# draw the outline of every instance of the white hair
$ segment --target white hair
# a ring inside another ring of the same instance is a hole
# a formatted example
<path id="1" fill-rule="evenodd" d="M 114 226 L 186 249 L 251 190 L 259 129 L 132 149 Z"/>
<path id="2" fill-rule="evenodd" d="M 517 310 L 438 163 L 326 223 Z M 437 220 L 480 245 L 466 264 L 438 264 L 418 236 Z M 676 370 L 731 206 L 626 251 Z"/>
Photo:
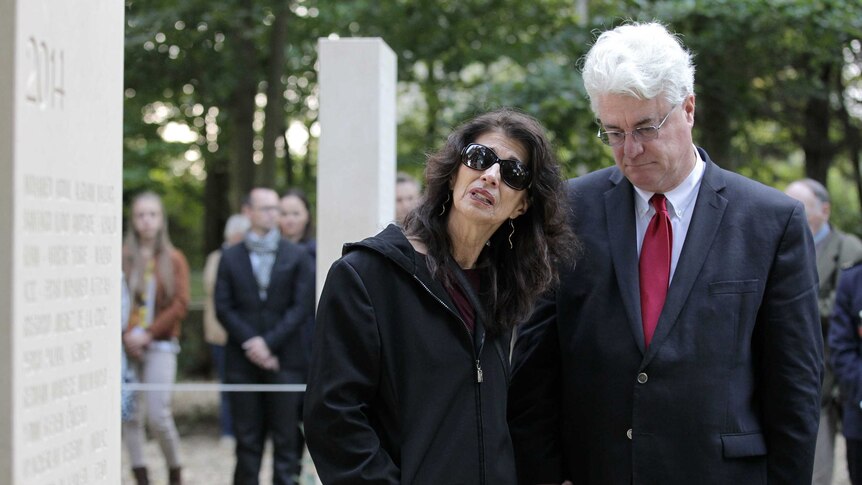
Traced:
<path id="1" fill-rule="evenodd" d="M 685 49 L 678 37 L 672 34 L 662 24 L 632 22 L 602 33 L 588 52 L 583 66 L 582 75 L 593 113 L 597 113 L 597 99 L 605 94 L 618 94 L 646 100 L 662 96 L 672 105 L 678 105 L 689 95 L 694 93 L 694 67 L 691 53 Z"/>
<path id="2" fill-rule="evenodd" d="M 244 234 L 250 230 L 251 222 L 247 216 L 240 214 L 233 214 L 228 219 L 225 225 L 224 232 L 224 239 L 227 240 L 234 234 Z"/>

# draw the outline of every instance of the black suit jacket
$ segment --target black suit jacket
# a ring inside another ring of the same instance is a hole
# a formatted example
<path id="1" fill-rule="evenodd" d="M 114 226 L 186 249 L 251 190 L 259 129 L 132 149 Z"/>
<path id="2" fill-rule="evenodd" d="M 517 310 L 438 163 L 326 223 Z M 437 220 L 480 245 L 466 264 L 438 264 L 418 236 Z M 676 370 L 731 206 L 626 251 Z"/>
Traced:
<path id="1" fill-rule="evenodd" d="M 819 395 L 822 372 L 822 344 L 817 305 L 817 281 L 813 244 L 802 205 L 781 193 L 718 167 L 700 150 L 706 165 L 690 226 L 651 345 L 645 348 L 641 321 L 633 187 L 615 166 L 570 181 L 568 189 L 575 231 L 584 244 L 584 253 L 574 270 L 564 272 L 556 295 L 540 303 L 532 320 L 521 329 L 513 357 L 515 369 L 510 394 L 510 421 L 521 483 L 547 483 L 566 478 L 577 484 L 810 484 L 819 412 Z"/>
<path id="2" fill-rule="evenodd" d="M 252 380 L 261 370 L 245 358 L 245 353 L 241 347 L 242 343 L 256 336 L 262 336 L 272 353 L 277 356 L 282 370 L 300 371 L 304 374 L 307 370 L 307 350 L 303 345 L 302 336 L 313 323 L 315 281 L 313 264 L 307 252 L 295 244 L 281 240 L 272 271 L 266 300 L 261 300 L 246 244 L 237 244 L 225 250 L 220 261 L 215 290 L 215 300 L 217 316 L 227 332 L 226 356 L 227 360 L 226 375 L 231 383 Z"/>

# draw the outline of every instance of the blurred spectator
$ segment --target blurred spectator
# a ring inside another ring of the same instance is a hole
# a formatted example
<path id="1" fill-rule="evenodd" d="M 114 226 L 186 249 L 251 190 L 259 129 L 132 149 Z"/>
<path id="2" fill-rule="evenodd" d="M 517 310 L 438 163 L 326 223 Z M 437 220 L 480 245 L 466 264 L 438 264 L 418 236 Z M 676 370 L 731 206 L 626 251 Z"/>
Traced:
<path id="1" fill-rule="evenodd" d="M 303 327 L 313 321 L 314 300 L 313 265 L 308 253 L 282 237 L 278 229 L 279 199 L 274 190 L 256 187 L 250 193 L 244 211 L 252 223 L 243 243 L 224 249 L 218 269 L 215 295 L 216 315 L 229 335 L 225 349 L 225 382 L 232 384 L 304 384 L 307 366 L 302 341 Z M 284 392 L 237 392 L 230 395 L 237 458 L 233 484 L 239 485 L 258 484 L 262 456 L 267 435 L 271 436 L 273 444 L 273 485 L 293 484 L 299 472 L 298 413 L 301 397 L 300 393 Z"/>
<path id="2" fill-rule="evenodd" d="M 121 345 L 121 375 L 122 379 L 121 394 L 121 416 L 123 421 L 128 420 L 131 416 L 131 412 L 134 406 L 134 400 L 135 392 L 125 388 L 125 384 L 137 383 L 137 377 L 133 369 L 128 363 L 128 359 L 125 350 Z M 121 334 L 127 328 L 129 317 L 131 302 L 127 284 L 124 275 L 121 279 Z"/>
<path id="3" fill-rule="evenodd" d="M 840 269 L 862 259 L 862 243 L 855 236 L 843 233 L 829 224 L 831 210 L 830 197 L 825 187 L 821 183 L 809 178 L 793 181 L 785 190 L 786 194 L 804 204 L 808 224 L 814 238 L 817 268 L 820 285 L 818 295 L 820 316 L 824 341 L 827 342 L 830 318 L 835 300 L 835 295 Z M 827 344 L 824 348 L 824 356 L 826 365 L 821 394 L 821 414 L 814 459 L 813 485 L 828 485 L 832 483 L 835 438 L 839 425 L 840 407 L 837 384 L 829 360 L 829 348 Z"/>
<path id="4" fill-rule="evenodd" d="M 123 335 L 124 346 L 141 383 L 170 385 L 175 382 L 180 329 L 189 301 L 189 269 L 185 256 L 173 246 L 170 240 L 162 202 L 156 193 L 146 192 L 135 197 L 132 202 L 131 218 L 124 244 L 122 264 L 131 297 L 131 308 L 128 326 Z M 123 423 L 123 437 L 129 452 L 134 475 L 138 485 L 149 483 L 144 454 L 145 435 L 143 414 L 145 409 L 151 431 L 155 434 L 169 468 L 169 484 L 176 485 L 181 483 L 181 465 L 179 453 L 179 437 L 171 410 L 171 390 L 137 392 L 137 400 L 130 419 Z"/>
<path id="5" fill-rule="evenodd" d="M 314 264 L 316 260 L 316 242 L 314 238 L 314 229 L 308 199 L 302 190 L 295 188 L 288 190 L 280 199 L 280 210 L 279 225 L 282 237 L 305 248 L 312 258 L 312 270 L 315 270 Z M 313 315 L 311 315 L 309 324 L 303 326 L 301 339 L 306 361 L 310 361 L 313 336 Z M 298 457 L 300 461 L 304 450 L 304 438 L 301 432 L 298 436 Z M 301 399 L 297 417 L 298 423 L 302 422 L 302 403 Z M 312 288 L 315 284 L 314 272 L 312 278 Z M 299 394 L 302 399 L 304 394 Z"/>
<path id="6" fill-rule="evenodd" d="M 224 230 L 224 242 L 221 248 L 211 252 L 208 256 L 203 271 L 203 283 L 206 296 L 204 311 L 204 339 L 210 346 L 214 365 L 220 382 L 224 382 L 224 348 L 227 338 L 226 332 L 216 317 L 214 298 L 214 292 L 217 272 L 222 250 L 243 240 L 251 224 L 247 217 L 241 214 L 234 214 L 227 220 Z M 220 404 L 220 431 L 223 438 L 233 438 L 231 414 L 227 393 L 221 393 Z"/>
<path id="7" fill-rule="evenodd" d="M 846 441 L 847 464 L 850 480 L 853 485 L 862 485 L 862 355 L 859 350 L 862 345 L 862 292 L 862 265 L 858 264 L 843 271 L 839 279 L 837 287 L 835 305 L 831 316 L 828 343 L 831 353 L 830 362 L 836 379 L 842 391 L 842 421 L 841 429 Z"/>
<path id="8" fill-rule="evenodd" d="M 396 216 L 395 220 L 397 224 L 402 225 L 407 214 L 416 207 L 419 201 L 421 189 L 420 185 L 417 179 L 404 172 L 398 172 L 396 176 Z"/>
<path id="9" fill-rule="evenodd" d="M 316 257 L 316 243 L 314 239 L 314 230 L 309 203 L 306 195 L 302 190 L 294 188 L 287 191 L 281 198 L 279 205 L 279 226 L 282 237 L 293 243 L 297 244 L 306 249 L 314 261 Z"/>

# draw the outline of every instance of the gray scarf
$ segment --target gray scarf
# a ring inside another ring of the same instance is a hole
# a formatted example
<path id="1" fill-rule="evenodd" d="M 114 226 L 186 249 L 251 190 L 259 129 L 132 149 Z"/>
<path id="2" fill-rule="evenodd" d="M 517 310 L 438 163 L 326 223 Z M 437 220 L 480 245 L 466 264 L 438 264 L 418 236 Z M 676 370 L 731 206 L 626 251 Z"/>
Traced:
<path id="1" fill-rule="evenodd" d="M 281 235 L 277 229 L 273 229 L 264 236 L 258 236 L 254 231 L 249 231 L 246 236 L 244 242 L 249 252 L 255 255 L 258 263 L 254 264 L 255 258 L 252 258 L 252 266 L 253 272 L 258 284 L 260 298 L 265 301 L 267 297 L 267 291 L 270 281 L 271 271 L 275 261 Z"/>

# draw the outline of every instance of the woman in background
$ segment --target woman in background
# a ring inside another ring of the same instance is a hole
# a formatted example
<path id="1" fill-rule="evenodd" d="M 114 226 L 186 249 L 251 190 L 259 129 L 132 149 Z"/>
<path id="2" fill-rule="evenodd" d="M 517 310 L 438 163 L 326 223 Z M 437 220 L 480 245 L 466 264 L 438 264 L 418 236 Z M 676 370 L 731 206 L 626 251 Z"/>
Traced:
<path id="1" fill-rule="evenodd" d="M 314 229 L 308 199 L 302 190 L 294 188 L 289 190 L 281 197 L 279 207 L 280 211 L 279 222 L 282 237 L 305 248 L 314 260 L 316 259 L 316 242 L 314 238 Z"/>
<path id="2" fill-rule="evenodd" d="M 306 195 L 301 189 L 293 188 L 287 190 L 280 200 L 279 207 L 279 227 L 283 238 L 298 245 L 307 251 L 311 257 L 312 263 L 316 265 L 316 242 L 314 238 L 314 228 L 309 201 Z M 301 339 L 305 353 L 306 363 L 310 363 L 314 322 L 313 314 L 307 324 L 303 326 Z M 299 432 L 298 441 L 299 448 L 297 456 L 303 461 L 305 442 L 303 434 Z M 298 421 L 302 427 L 302 403 L 300 403 Z M 299 463 L 299 470 L 303 469 L 303 462 Z M 312 288 L 316 283 L 312 281 Z"/>
<path id="3" fill-rule="evenodd" d="M 152 192 L 145 192 L 132 199 L 131 218 L 123 247 L 123 269 L 131 298 L 131 308 L 128 325 L 123 334 L 124 348 L 142 384 L 170 384 L 175 382 L 181 322 L 186 315 L 189 301 L 189 269 L 185 256 L 170 243 L 161 197 Z M 123 436 L 130 455 L 133 473 L 138 485 L 149 485 L 149 480 L 144 455 L 145 434 L 143 416 L 145 411 L 151 429 L 158 441 L 167 463 L 170 485 L 181 485 L 181 465 L 179 453 L 179 437 L 171 410 L 171 390 L 137 392 L 137 402 L 129 419 L 123 423 Z"/>
<path id="4" fill-rule="evenodd" d="M 214 296 L 218 268 L 223 249 L 243 241 L 251 226 L 249 218 L 242 214 L 232 214 L 225 223 L 223 243 L 221 247 L 211 252 L 207 257 L 203 271 L 203 284 L 206 297 L 203 316 L 204 332 L 204 340 L 209 344 L 214 365 L 220 382 L 224 382 L 225 374 L 225 364 L 224 349 L 227 339 L 227 334 L 224 328 L 218 320 L 216 314 Z M 220 392 L 219 419 L 221 435 L 221 442 L 231 446 L 234 442 L 230 401 L 226 392 Z"/>

